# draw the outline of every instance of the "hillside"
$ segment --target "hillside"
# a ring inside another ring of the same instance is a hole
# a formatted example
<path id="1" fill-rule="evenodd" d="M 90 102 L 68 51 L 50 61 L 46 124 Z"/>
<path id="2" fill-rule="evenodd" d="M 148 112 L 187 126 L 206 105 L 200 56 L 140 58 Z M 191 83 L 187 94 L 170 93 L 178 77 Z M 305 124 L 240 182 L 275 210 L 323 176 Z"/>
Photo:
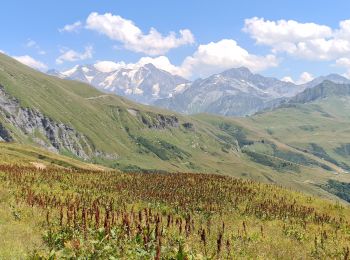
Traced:
<path id="1" fill-rule="evenodd" d="M 185 116 L 172 112 L 138 104 L 114 95 L 107 95 L 83 83 L 60 79 L 31 69 L 0 53 L 0 81 L 1 89 L 0 108 L 1 136 L 4 141 L 36 146 L 81 160 L 100 164 L 125 171 L 170 172 L 201 172 L 226 174 L 265 182 L 274 183 L 326 197 L 335 198 L 332 194 L 319 187 L 331 179 L 346 181 L 342 168 L 332 162 L 322 160 L 316 156 L 289 146 L 258 129 L 247 127 L 238 120 L 207 115 Z M 268 145 L 268 151 L 274 152 L 266 154 L 264 143 Z M 340 173 L 335 176 L 333 172 Z"/>
<path id="2" fill-rule="evenodd" d="M 210 167 L 210 163 L 214 164 L 219 156 L 234 157 L 221 152 L 222 142 L 211 134 L 215 130 L 196 121 L 171 112 L 139 105 L 117 96 L 104 94 L 85 84 L 74 81 L 63 80 L 37 72 L 1 54 L 0 65 L 0 78 L 2 102 L 2 118 L 3 126 L 2 136 L 9 141 L 13 140 L 23 143 L 37 144 L 51 150 L 86 160 L 108 164 L 120 168 L 132 167 L 132 169 L 157 169 L 177 171 L 181 170 L 201 170 L 204 165 L 196 162 L 209 162 L 205 167 L 213 171 L 219 167 Z M 214 156 L 215 151 L 218 155 Z"/>
<path id="3" fill-rule="evenodd" d="M 350 155 L 349 151 L 350 127 L 350 96 L 349 85 L 342 85 L 326 81 L 321 84 L 311 89 L 307 89 L 279 108 L 272 111 L 258 114 L 250 118 L 238 119 L 246 127 L 266 134 L 282 142 L 295 149 L 315 156 L 319 158 L 324 162 L 330 162 L 338 166 L 347 176 L 350 169 Z M 346 176 L 345 180 L 349 179 Z"/>
<path id="4" fill-rule="evenodd" d="M 1 165 L 11 165 L 30 166 L 35 167 L 39 169 L 44 169 L 48 167 L 69 168 L 85 170 L 111 170 L 109 168 L 94 164 L 86 163 L 69 157 L 46 151 L 46 150 L 31 146 L 14 143 L 8 143 L 0 142 L 0 157 Z"/>
<path id="5" fill-rule="evenodd" d="M 299 259 L 349 259 L 349 207 L 270 185 L 218 175 L 181 173 L 171 174 L 127 174 L 81 170 L 58 169 L 53 167 L 41 170 L 30 167 L 6 166 L 0 165 L 0 210 L 0 230 L 4 243 L 0 243 L 0 259 L 26 258 L 39 259 L 70 259 L 74 258 L 103 259 L 113 256 L 120 259 L 280 259 L 287 255 Z"/>

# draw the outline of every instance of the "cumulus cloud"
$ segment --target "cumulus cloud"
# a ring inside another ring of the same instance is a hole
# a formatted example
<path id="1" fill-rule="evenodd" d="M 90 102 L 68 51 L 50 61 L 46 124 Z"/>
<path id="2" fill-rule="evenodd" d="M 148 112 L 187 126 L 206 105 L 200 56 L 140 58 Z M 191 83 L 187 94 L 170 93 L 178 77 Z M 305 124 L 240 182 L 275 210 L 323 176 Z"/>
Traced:
<path id="1" fill-rule="evenodd" d="M 166 71 L 176 75 L 181 75 L 186 76 L 182 74 L 184 73 L 183 72 L 182 68 L 179 67 L 172 64 L 169 59 L 165 56 L 161 56 L 153 58 L 151 57 L 143 57 L 138 61 L 136 65 L 138 66 L 142 66 L 150 63 L 154 65 L 154 66 L 158 68 Z"/>
<path id="2" fill-rule="evenodd" d="M 111 39 L 122 43 L 125 48 L 137 52 L 139 52 L 154 56 L 164 54 L 171 49 L 185 45 L 194 43 L 194 37 L 190 30 L 186 29 L 179 31 L 179 35 L 171 31 L 167 36 L 164 36 L 154 28 L 151 28 L 148 34 L 143 33 L 141 29 L 135 25 L 133 21 L 125 19 L 123 17 L 109 13 L 101 14 L 94 12 L 88 16 L 86 23 L 86 28 L 107 36 Z"/>
<path id="3" fill-rule="evenodd" d="M 82 27 L 82 22 L 80 21 L 78 21 L 72 24 L 68 24 L 66 25 L 62 28 L 58 29 L 60 33 L 67 32 L 78 32 Z"/>
<path id="4" fill-rule="evenodd" d="M 214 73 L 222 72 L 224 70 L 244 66 L 255 72 L 264 70 L 268 68 L 278 66 L 278 61 L 274 55 L 259 56 L 251 54 L 246 50 L 241 47 L 233 40 L 225 39 L 217 42 L 213 42 L 204 45 L 200 45 L 194 54 L 185 58 L 181 65 L 177 66 L 172 64 L 166 56 L 152 57 L 142 57 L 138 62 L 126 64 L 121 62 L 116 63 L 112 66 L 110 63 L 106 63 L 106 67 L 113 67 L 118 68 L 119 66 L 123 66 L 127 68 L 135 68 L 150 63 L 158 68 L 169 72 L 173 74 L 182 76 L 187 78 L 202 77 L 206 77 Z"/>
<path id="5" fill-rule="evenodd" d="M 13 58 L 26 65 L 38 70 L 45 70 L 47 69 L 47 65 L 40 61 L 36 60 L 30 56 L 29 55 L 26 55 L 22 56 L 13 56 Z"/>
<path id="6" fill-rule="evenodd" d="M 0 49 L 0 53 L 5 54 L 5 51 L 1 50 Z"/>
<path id="7" fill-rule="evenodd" d="M 343 75 L 350 79 L 350 58 L 341 58 L 337 60 L 336 61 L 336 66 L 342 67 L 346 69 L 347 70 L 345 74 Z"/>
<path id="8" fill-rule="evenodd" d="M 190 76 L 194 74 L 198 76 L 204 77 L 214 73 L 220 72 L 223 70 L 235 67 L 245 66 L 254 72 L 277 66 L 278 62 L 277 58 L 273 55 L 260 56 L 251 54 L 246 50 L 238 45 L 236 41 L 229 39 L 224 39 L 217 42 L 212 42 L 208 44 L 200 45 L 193 55 L 186 58 L 181 66 L 182 75 Z"/>
<path id="9" fill-rule="evenodd" d="M 338 29 L 333 29 L 328 26 L 312 23 L 302 23 L 292 20 L 269 21 L 262 18 L 255 17 L 245 20 L 245 25 L 243 29 L 246 32 L 259 44 L 270 46 L 274 52 L 285 52 L 291 55 L 312 60 L 330 60 L 339 58 L 345 55 L 350 55 L 350 20 L 340 21 Z"/>
<path id="10" fill-rule="evenodd" d="M 300 76 L 298 82 L 297 80 L 297 84 L 303 84 L 308 82 L 314 79 L 314 76 L 311 74 L 307 72 L 303 72 Z"/>
<path id="11" fill-rule="evenodd" d="M 70 62 L 76 61 L 89 59 L 92 58 L 93 54 L 93 47 L 91 46 L 87 46 L 86 48 L 85 46 L 85 51 L 81 53 L 75 51 L 70 49 L 68 50 L 61 50 L 61 54 L 62 53 L 56 60 L 56 64 L 61 64 L 67 61 Z"/>
<path id="12" fill-rule="evenodd" d="M 126 63 L 124 62 L 116 62 L 118 63 L 111 61 L 98 61 L 98 62 L 94 64 L 94 67 L 101 72 L 107 73 L 110 72 L 126 67 Z"/>
<path id="13" fill-rule="evenodd" d="M 304 72 L 300 74 L 299 78 L 295 81 L 290 76 L 286 76 L 281 79 L 282 81 L 294 83 L 299 85 L 302 84 L 309 82 L 314 79 L 314 76 L 311 74 L 307 72 Z"/>
<path id="14" fill-rule="evenodd" d="M 139 59 L 136 63 L 126 63 L 122 61 L 118 62 L 108 61 L 99 61 L 93 65 L 98 70 L 102 72 L 109 72 L 117 70 L 122 68 L 131 69 L 136 69 L 147 64 L 152 64 L 159 69 L 169 72 L 176 75 L 180 75 L 181 73 L 181 68 L 171 64 L 170 60 L 165 56 L 161 56 L 157 57 L 143 57 Z"/>

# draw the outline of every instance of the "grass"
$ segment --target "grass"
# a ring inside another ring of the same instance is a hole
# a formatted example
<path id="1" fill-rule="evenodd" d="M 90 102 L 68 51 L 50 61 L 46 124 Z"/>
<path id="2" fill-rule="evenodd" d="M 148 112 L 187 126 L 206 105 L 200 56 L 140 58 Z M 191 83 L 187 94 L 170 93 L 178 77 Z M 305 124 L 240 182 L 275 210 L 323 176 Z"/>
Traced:
<path id="1" fill-rule="evenodd" d="M 11 190 L 6 189 L 2 182 L 0 193 L 0 259 L 22 259 L 25 257 L 29 257 L 29 254 L 36 248 L 47 249 L 43 242 L 40 234 L 41 220 L 43 216 L 38 212 L 21 203 L 16 203 L 11 195 Z"/>
<path id="2" fill-rule="evenodd" d="M 156 171 L 171 172 L 199 172 L 224 174 L 267 182 L 273 182 L 297 189 L 328 197 L 334 196 L 310 183 L 323 184 L 333 178 L 343 182 L 345 178 L 341 171 L 342 164 L 335 164 L 330 161 L 326 162 L 311 153 L 291 147 L 293 143 L 288 141 L 292 133 L 284 141 L 279 136 L 287 133 L 272 129 L 275 134 L 269 134 L 264 130 L 275 125 L 266 118 L 257 126 L 258 117 L 250 119 L 233 119 L 207 115 L 185 116 L 152 107 L 140 105 L 115 95 L 105 95 L 88 85 L 74 81 L 62 80 L 39 72 L 25 66 L 7 56 L 0 54 L 0 83 L 8 94 L 16 98 L 22 106 L 39 110 L 53 120 L 67 124 L 86 137 L 99 152 L 115 155 L 112 159 L 102 156 L 93 156 L 90 162 L 122 170 L 152 172 Z M 37 131 L 29 135 L 7 123 L 5 117 L 0 116 L 0 120 L 14 135 L 16 142 L 29 146 L 37 145 L 34 140 L 38 138 L 47 143 L 48 139 Z M 277 147 L 272 155 L 263 153 L 264 160 L 272 161 L 261 164 L 263 160 L 255 160 L 244 151 L 253 151 L 263 140 Z M 71 162 L 42 157 L 35 159 L 45 164 L 55 163 L 65 167 L 70 167 Z M 272 166 L 279 163 L 290 165 L 299 164 L 295 167 L 287 167 L 289 173 L 294 173 L 293 178 L 282 176 L 281 171 L 286 172 L 286 167 Z M 35 157 L 32 151 L 22 151 L 19 158 Z M 335 153 L 346 165 L 346 160 L 335 152 L 324 149 L 332 159 Z M 71 151 L 61 149 L 61 155 L 73 156 Z M 5 154 L 9 153 L 16 157 L 16 151 L 9 152 L 8 148 Z M 281 123 L 288 125 L 289 121 L 282 118 Z M 309 119 L 304 121 L 303 125 L 310 123 Z M 334 176 L 333 172 L 340 172 L 339 176 Z M 301 163 L 301 159 L 311 163 Z M 328 117 L 324 120 L 333 120 Z"/>
<path id="3" fill-rule="evenodd" d="M 3 245 L 0 255 L 11 251 L 12 240 L 18 239 L 17 244 L 19 249 L 17 255 L 26 255 L 34 258 L 51 259 L 57 258 L 148 259 L 278 259 L 293 255 L 295 259 L 346 259 L 348 252 L 350 210 L 348 206 L 320 199 L 276 186 L 219 175 L 179 173 L 175 174 L 161 173 L 132 173 L 100 172 L 84 170 L 72 170 L 52 167 L 41 170 L 32 167 L 0 165 L 0 183 L 11 193 L 2 200 L 3 205 L 12 205 L 21 212 L 30 212 L 31 219 L 23 218 L 23 222 L 9 221 L 4 227 L 18 230 L 22 235 L 7 238 L 8 244 Z M 27 237 L 23 224 L 28 222 L 28 230 L 36 237 L 42 237 L 41 244 L 28 245 L 24 242 Z M 5 206 L 3 212 L 14 216 L 9 207 Z"/>
<path id="4" fill-rule="evenodd" d="M 262 131 L 265 129 L 270 136 L 300 150 L 307 152 L 333 164 L 337 165 L 347 172 L 350 164 L 350 158 L 347 153 L 346 147 L 350 132 L 349 129 L 350 112 L 349 97 L 345 96 L 343 97 L 331 96 L 326 98 L 309 103 L 303 104 L 297 104 L 292 107 L 282 108 L 269 112 L 256 115 L 251 118 L 240 119 L 241 123 L 247 127 L 258 128 Z"/>
<path id="5" fill-rule="evenodd" d="M 9 94 L 17 99 L 23 107 L 37 109 L 53 120 L 67 124 L 88 138 L 96 149 L 105 153 L 117 155 L 117 159 L 111 160 L 99 157 L 91 158 L 91 161 L 101 163 L 109 167 L 124 169 L 132 165 L 143 170 L 149 170 L 158 169 L 171 172 L 182 171 L 199 171 L 227 173 L 241 161 L 238 155 L 228 148 L 224 138 L 235 139 L 229 132 L 192 117 L 187 117 L 171 112 L 137 104 L 115 95 L 107 95 L 97 98 L 103 94 L 89 85 L 73 81 L 63 80 L 35 71 L 0 53 L 0 83 Z M 15 134 L 16 141 L 23 144 L 36 145 L 33 139 L 38 138 L 47 143 L 47 139 L 35 133 L 31 138 L 22 132 L 6 124 L 9 129 Z M 248 164 L 247 168 L 252 168 L 247 161 L 241 164 Z M 6 122 L 5 118 L 0 117 L 0 121 Z M 70 154 L 66 151 L 61 152 L 65 154 Z"/>
<path id="6" fill-rule="evenodd" d="M 82 162 L 78 160 L 65 156 L 49 152 L 43 149 L 27 145 L 24 145 L 16 143 L 10 143 L 0 142 L 0 158 L 1 164 L 6 164 L 11 165 L 13 164 L 26 166 L 31 165 L 42 165 L 43 168 L 53 166 L 60 167 L 93 170 L 104 170 L 109 168 L 99 165 L 91 164 Z"/>

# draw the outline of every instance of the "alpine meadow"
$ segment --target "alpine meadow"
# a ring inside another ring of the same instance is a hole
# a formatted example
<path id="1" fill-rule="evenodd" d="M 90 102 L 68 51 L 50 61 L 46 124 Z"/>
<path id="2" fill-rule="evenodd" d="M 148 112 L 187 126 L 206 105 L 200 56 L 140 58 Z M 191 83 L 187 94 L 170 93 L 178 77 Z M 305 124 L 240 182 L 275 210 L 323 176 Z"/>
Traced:
<path id="1" fill-rule="evenodd" d="M 163 2 L 157 0 L 120 2 L 102 1 L 87 3 L 82 1 L 49 3 L 45 1 L 16 1 L 3 1 L 0 31 L 3 35 L 0 47 L 0 259 L 170 259 L 178 260 L 223 259 L 333 259 L 350 260 L 350 31 L 349 2 L 338 0 L 333 5 L 312 0 L 305 3 L 250 0 L 240 3 L 224 0 L 217 1 Z"/>

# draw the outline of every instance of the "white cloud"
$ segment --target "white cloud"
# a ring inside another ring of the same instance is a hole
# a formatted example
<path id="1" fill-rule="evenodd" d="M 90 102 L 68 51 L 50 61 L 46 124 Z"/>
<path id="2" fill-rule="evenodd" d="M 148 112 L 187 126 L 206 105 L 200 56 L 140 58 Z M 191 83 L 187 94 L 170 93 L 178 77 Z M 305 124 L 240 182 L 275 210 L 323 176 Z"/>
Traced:
<path id="1" fill-rule="evenodd" d="M 61 50 L 62 55 L 61 55 L 56 59 L 56 63 L 59 64 L 61 64 L 65 62 L 66 61 L 71 62 L 75 61 L 84 60 L 91 58 L 92 58 L 93 54 L 93 47 L 91 46 L 87 46 L 86 48 L 85 46 L 85 51 L 81 53 L 75 51 L 70 49 L 68 50 Z"/>
<path id="2" fill-rule="evenodd" d="M 110 13 L 100 14 L 93 12 L 88 17 L 86 21 L 86 28 L 92 30 L 96 31 L 107 36 L 111 39 L 122 43 L 125 48 L 137 52 L 141 52 L 152 56 L 164 54 L 171 49 L 185 45 L 194 43 L 194 37 L 189 29 L 179 30 L 179 37 L 173 32 L 171 32 L 165 37 L 154 28 L 151 28 L 148 34 L 144 34 L 141 29 L 136 26 L 133 21 L 125 19 L 120 16 L 114 15 Z"/>
<path id="3" fill-rule="evenodd" d="M 282 78 L 281 81 L 293 83 L 295 83 L 293 79 L 291 78 L 293 77 L 287 76 L 286 76 Z"/>
<path id="4" fill-rule="evenodd" d="M 166 56 L 150 57 L 142 57 L 138 62 L 126 64 L 127 63 L 121 62 L 116 63 L 109 61 L 99 62 L 96 64 L 99 68 L 100 71 L 112 71 L 114 67 L 117 69 L 123 67 L 132 69 L 151 63 L 156 67 L 176 75 L 182 76 L 186 78 L 205 77 L 214 73 L 218 73 L 231 68 L 244 66 L 255 72 L 279 65 L 278 61 L 274 55 L 260 56 L 254 55 L 237 45 L 237 43 L 233 40 L 224 39 L 218 42 L 212 42 L 208 44 L 199 46 L 192 56 L 186 57 L 181 65 L 177 66 L 172 64 Z"/>
<path id="5" fill-rule="evenodd" d="M 30 48 L 33 47 L 38 48 L 38 44 L 33 40 L 29 39 L 28 40 L 26 44 L 26 47 Z"/>
<path id="6" fill-rule="evenodd" d="M 183 73 L 182 69 L 172 64 L 169 59 L 165 56 L 161 56 L 153 58 L 151 57 L 143 57 L 138 61 L 136 65 L 138 66 L 142 66 L 150 63 L 154 65 L 154 66 L 158 68 L 166 71 L 176 75 L 182 75 Z"/>
<path id="7" fill-rule="evenodd" d="M 245 25 L 243 30 L 251 35 L 258 43 L 263 44 L 272 45 L 276 43 L 293 42 L 298 42 L 306 40 L 328 37 L 332 35 L 332 30 L 328 26 L 320 25 L 313 23 L 299 23 L 292 20 L 288 20 L 270 21 L 263 18 L 253 17 L 245 20 Z"/>
<path id="8" fill-rule="evenodd" d="M 299 85 L 302 84 L 309 82 L 314 79 L 314 76 L 311 74 L 307 72 L 302 72 L 304 73 L 301 73 L 298 80 L 294 81 L 291 76 L 286 76 L 281 79 L 282 81 L 294 83 Z"/>
<path id="9" fill-rule="evenodd" d="M 66 25 L 62 28 L 58 29 L 60 33 L 65 32 L 77 32 L 81 27 L 82 29 L 82 25 L 81 21 L 78 21 L 72 24 L 68 24 Z"/>
<path id="10" fill-rule="evenodd" d="M 114 67 L 117 69 L 122 67 L 129 68 L 136 68 L 144 65 L 150 63 L 156 67 L 174 74 L 189 78 L 190 77 L 205 77 L 215 73 L 221 72 L 226 69 L 237 67 L 244 66 L 253 71 L 260 71 L 278 65 L 278 61 L 274 55 L 260 56 L 250 54 L 244 49 L 237 45 L 237 43 L 233 40 L 222 40 L 218 42 L 212 42 L 206 45 L 200 45 L 194 54 L 191 56 L 186 57 L 182 64 L 179 66 L 174 66 L 166 56 L 150 57 L 142 57 L 138 62 L 126 64 L 122 62 L 115 63 L 110 61 L 99 62 L 95 65 L 100 66 L 99 71 L 112 71 Z"/>
<path id="11" fill-rule="evenodd" d="M 337 60 L 336 61 L 336 65 L 344 67 L 349 67 L 350 69 L 350 58 L 341 58 Z"/>
<path id="12" fill-rule="evenodd" d="M 297 82 L 295 83 L 299 84 L 303 84 L 308 82 L 314 79 L 314 76 L 311 74 L 307 72 L 303 72 L 300 76 Z"/>
<path id="13" fill-rule="evenodd" d="M 350 58 L 347 58 L 343 57 L 345 58 L 341 58 L 337 60 L 336 61 L 336 66 L 342 67 L 346 69 L 346 74 L 345 72 L 344 76 L 350 79 Z"/>
<path id="14" fill-rule="evenodd" d="M 102 72 L 109 72 L 117 70 L 123 68 L 132 69 L 136 69 L 147 64 L 152 64 L 159 69 L 169 72 L 173 74 L 177 74 L 180 75 L 181 73 L 181 68 L 176 66 L 172 64 L 171 63 L 167 57 L 163 56 L 160 56 L 156 57 L 143 57 L 139 59 L 136 63 L 126 63 L 122 61 L 118 62 L 108 61 L 99 61 L 93 65 L 98 70 Z"/>
<path id="15" fill-rule="evenodd" d="M 0 53 L 5 54 L 5 51 L 1 50 L 0 49 Z"/>
<path id="16" fill-rule="evenodd" d="M 125 62 L 118 62 L 118 63 L 111 61 L 99 61 L 93 65 L 98 70 L 105 73 L 111 72 L 122 68 L 126 67 L 126 66 Z"/>
<path id="17" fill-rule="evenodd" d="M 328 26 L 311 23 L 302 23 L 292 20 L 288 20 L 271 21 L 255 17 L 245 20 L 245 25 L 243 29 L 246 32 L 259 44 L 270 46 L 274 52 L 284 52 L 300 58 L 312 60 L 331 60 L 343 57 L 344 56 L 350 56 L 350 20 L 340 21 L 338 29 L 333 29 Z"/>
<path id="18" fill-rule="evenodd" d="M 13 58 L 26 65 L 31 67 L 35 69 L 41 70 L 45 70 L 47 69 L 47 65 L 40 61 L 36 60 L 30 56 L 29 55 L 26 55 L 22 56 L 13 56 Z"/>
<path id="19" fill-rule="evenodd" d="M 273 55 L 259 56 L 251 54 L 246 50 L 239 46 L 236 41 L 229 39 L 224 39 L 217 42 L 212 42 L 205 45 L 200 45 L 194 54 L 186 58 L 181 66 L 182 75 L 186 76 L 190 76 L 194 75 L 204 77 L 214 73 L 217 73 L 230 68 L 244 66 L 255 72 L 263 70 L 268 68 L 278 66 L 278 59 Z"/>

